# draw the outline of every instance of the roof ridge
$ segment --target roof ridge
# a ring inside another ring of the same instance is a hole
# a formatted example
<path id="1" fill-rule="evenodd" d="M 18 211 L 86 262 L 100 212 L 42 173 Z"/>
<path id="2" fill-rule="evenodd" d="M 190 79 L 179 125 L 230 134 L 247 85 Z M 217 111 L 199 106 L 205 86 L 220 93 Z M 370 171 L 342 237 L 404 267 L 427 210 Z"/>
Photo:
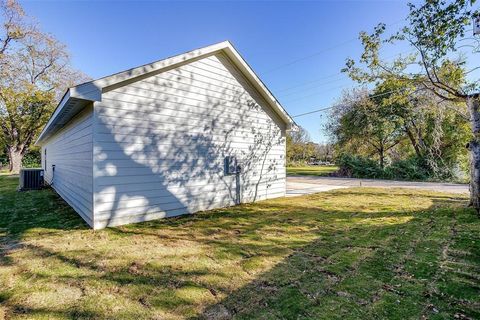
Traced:
<path id="1" fill-rule="evenodd" d="M 94 80 L 69 88 L 63 97 L 49 120 L 40 134 L 35 144 L 37 144 L 41 141 L 53 130 L 60 127 L 74 116 L 73 112 L 78 112 L 90 102 L 97 101 L 101 101 L 101 97 L 106 88 L 116 86 L 120 86 L 126 82 L 137 81 L 136 79 L 144 77 L 148 77 L 155 72 L 160 72 L 168 68 L 174 68 L 186 64 L 217 52 L 223 51 L 248 81 L 252 84 L 254 89 L 261 95 L 275 112 L 287 126 L 288 129 L 295 125 L 294 121 L 273 94 L 256 74 L 253 69 L 238 52 L 230 41 L 227 40 L 196 49 L 149 63 Z"/>

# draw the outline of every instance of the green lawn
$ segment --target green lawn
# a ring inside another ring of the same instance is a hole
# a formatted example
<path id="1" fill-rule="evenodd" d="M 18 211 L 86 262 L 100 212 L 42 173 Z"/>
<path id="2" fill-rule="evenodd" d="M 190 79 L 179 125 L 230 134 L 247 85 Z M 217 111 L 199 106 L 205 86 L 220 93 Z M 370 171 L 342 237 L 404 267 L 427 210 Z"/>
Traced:
<path id="1" fill-rule="evenodd" d="M 301 167 L 287 167 L 287 174 L 290 175 L 305 175 L 322 176 L 326 176 L 338 170 L 338 166 L 303 166 Z"/>
<path id="2" fill-rule="evenodd" d="M 227 319 L 233 317 L 240 319 L 480 319 L 480 221 L 472 210 L 465 208 L 466 198 L 462 196 L 419 191 L 358 188 L 293 198 L 272 200 L 189 216 L 96 231 L 90 230 L 74 212 L 50 190 L 16 193 L 17 180 L 0 175 L 0 318 L 15 319 Z"/>

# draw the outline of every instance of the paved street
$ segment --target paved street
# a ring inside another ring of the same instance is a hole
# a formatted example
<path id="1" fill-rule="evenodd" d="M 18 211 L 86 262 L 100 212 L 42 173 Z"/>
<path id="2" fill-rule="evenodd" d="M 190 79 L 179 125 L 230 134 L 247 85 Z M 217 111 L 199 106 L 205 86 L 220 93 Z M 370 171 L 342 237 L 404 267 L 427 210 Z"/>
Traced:
<path id="1" fill-rule="evenodd" d="M 397 181 L 385 180 L 365 179 L 343 178 L 326 177 L 304 176 L 287 176 L 287 196 L 289 197 L 326 191 L 343 188 L 356 187 L 362 186 L 367 187 L 398 188 L 409 188 L 420 189 L 452 193 L 468 193 L 469 189 L 467 184 L 440 183 L 426 182 L 415 182 Z"/>

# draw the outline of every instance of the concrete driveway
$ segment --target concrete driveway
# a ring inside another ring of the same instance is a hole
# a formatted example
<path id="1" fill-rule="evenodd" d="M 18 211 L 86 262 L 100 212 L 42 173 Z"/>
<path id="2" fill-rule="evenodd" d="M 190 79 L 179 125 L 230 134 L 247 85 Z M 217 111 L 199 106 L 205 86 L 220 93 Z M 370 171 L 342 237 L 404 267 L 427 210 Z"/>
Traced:
<path id="1" fill-rule="evenodd" d="M 356 187 L 370 187 L 393 188 L 408 188 L 419 189 L 451 193 L 459 193 L 461 194 L 470 192 L 467 184 L 442 183 L 426 182 L 418 182 L 396 181 L 386 180 L 366 179 L 344 178 L 325 177 L 305 176 L 287 176 L 287 197 L 291 197 L 343 188 Z"/>

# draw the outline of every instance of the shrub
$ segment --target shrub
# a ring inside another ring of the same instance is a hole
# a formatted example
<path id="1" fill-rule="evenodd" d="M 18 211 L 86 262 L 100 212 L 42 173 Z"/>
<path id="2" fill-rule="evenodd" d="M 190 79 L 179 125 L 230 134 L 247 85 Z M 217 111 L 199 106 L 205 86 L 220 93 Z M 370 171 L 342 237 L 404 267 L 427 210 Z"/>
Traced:
<path id="1" fill-rule="evenodd" d="M 384 173 L 376 161 L 365 157 L 344 154 L 338 158 L 337 163 L 339 167 L 339 175 L 347 177 L 362 178 L 384 178 Z"/>
<path id="2" fill-rule="evenodd" d="M 41 158 L 40 151 L 38 150 L 31 150 L 24 155 L 22 162 L 22 166 L 26 168 L 34 168 L 41 167 Z"/>
<path id="3" fill-rule="evenodd" d="M 303 167 L 307 165 L 307 162 L 303 160 L 299 160 L 301 161 L 287 161 L 287 166 L 290 167 Z"/>
<path id="4" fill-rule="evenodd" d="M 41 158 L 40 151 L 38 150 L 31 150 L 25 154 L 22 160 L 22 167 L 27 168 L 36 168 L 41 167 Z M 7 169 L 9 165 L 9 160 L 7 155 L 5 154 L 0 154 L 0 169 Z"/>
<path id="5" fill-rule="evenodd" d="M 441 169 L 441 171 L 434 172 L 428 165 L 426 159 L 415 157 L 413 157 L 403 160 L 396 161 L 382 169 L 376 161 L 365 157 L 343 154 L 337 161 L 337 163 L 340 168 L 338 174 L 345 177 L 364 178 L 389 179 L 402 180 L 417 180 L 440 179 L 450 179 L 452 175 L 448 175 L 449 170 Z"/>
<path id="6" fill-rule="evenodd" d="M 394 162 L 384 170 L 385 178 L 389 179 L 408 180 L 426 180 L 433 177 L 433 173 L 429 170 L 425 160 L 417 157 L 413 157 L 411 158 Z"/>
<path id="7" fill-rule="evenodd" d="M 0 169 L 2 169 L 7 168 L 9 163 L 8 158 L 6 154 L 0 154 Z"/>

